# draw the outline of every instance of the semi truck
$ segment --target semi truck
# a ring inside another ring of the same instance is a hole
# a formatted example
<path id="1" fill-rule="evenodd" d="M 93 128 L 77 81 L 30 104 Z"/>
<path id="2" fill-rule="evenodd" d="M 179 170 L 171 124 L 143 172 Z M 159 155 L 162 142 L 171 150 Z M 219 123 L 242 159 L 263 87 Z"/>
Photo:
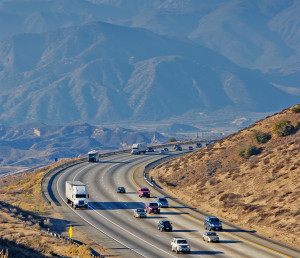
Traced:
<path id="1" fill-rule="evenodd" d="M 89 152 L 88 153 L 88 161 L 91 162 L 97 162 L 99 161 L 99 157 L 100 155 L 98 151 L 92 150 Z"/>
<path id="2" fill-rule="evenodd" d="M 83 208 L 88 209 L 88 205 L 87 198 L 89 198 L 89 197 L 86 190 L 86 185 L 83 183 L 79 181 L 66 181 L 65 186 L 65 192 L 68 205 L 69 204 L 74 208 Z"/>
<path id="3" fill-rule="evenodd" d="M 131 154 L 145 154 L 147 149 L 147 143 L 136 143 L 132 145 L 132 149 Z"/>

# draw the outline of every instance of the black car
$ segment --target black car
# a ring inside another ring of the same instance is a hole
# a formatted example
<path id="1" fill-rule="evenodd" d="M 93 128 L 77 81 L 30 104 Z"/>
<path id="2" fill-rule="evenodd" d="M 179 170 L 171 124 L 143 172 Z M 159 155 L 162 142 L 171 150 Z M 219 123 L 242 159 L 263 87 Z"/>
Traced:
<path id="1" fill-rule="evenodd" d="M 148 147 L 147 150 L 149 152 L 154 152 L 154 149 L 152 147 Z"/>
<path id="2" fill-rule="evenodd" d="M 117 187 L 117 193 L 126 193 L 125 187 L 121 186 Z"/>
<path id="3" fill-rule="evenodd" d="M 158 223 L 158 230 L 163 231 L 170 231 L 170 233 L 173 229 L 171 222 L 168 220 L 160 220 Z"/>

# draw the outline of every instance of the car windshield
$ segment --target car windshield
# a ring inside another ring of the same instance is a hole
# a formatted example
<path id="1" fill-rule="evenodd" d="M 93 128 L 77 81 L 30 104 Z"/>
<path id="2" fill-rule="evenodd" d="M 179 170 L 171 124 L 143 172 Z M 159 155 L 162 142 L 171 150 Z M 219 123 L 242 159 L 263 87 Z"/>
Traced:
<path id="1" fill-rule="evenodd" d="M 124 189 L 124 187 L 120 187 L 117 189 L 122 190 Z"/>
<path id="2" fill-rule="evenodd" d="M 161 202 L 167 202 L 166 198 L 158 198 L 158 201 Z"/>
<path id="3" fill-rule="evenodd" d="M 167 226 L 171 225 L 170 221 L 162 221 L 162 225 L 163 224 Z"/>
<path id="4" fill-rule="evenodd" d="M 207 235 L 210 236 L 216 236 L 216 233 L 214 232 L 208 232 Z"/>
<path id="5" fill-rule="evenodd" d="M 177 243 L 182 244 L 186 244 L 188 242 L 186 240 L 182 239 L 183 240 L 178 240 Z"/>
<path id="6" fill-rule="evenodd" d="M 149 191 L 148 188 L 142 188 L 141 191 Z"/>
<path id="7" fill-rule="evenodd" d="M 211 221 L 210 222 L 216 223 L 214 222 L 219 222 L 219 219 L 217 218 L 213 218 L 209 220 Z"/>
<path id="8" fill-rule="evenodd" d="M 149 203 L 149 206 L 152 207 L 157 207 L 159 205 L 156 203 Z"/>
<path id="9" fill-rule="evenodd" d="M 144 212 L 144 209 L 137 209 L 137 212 Z"/>

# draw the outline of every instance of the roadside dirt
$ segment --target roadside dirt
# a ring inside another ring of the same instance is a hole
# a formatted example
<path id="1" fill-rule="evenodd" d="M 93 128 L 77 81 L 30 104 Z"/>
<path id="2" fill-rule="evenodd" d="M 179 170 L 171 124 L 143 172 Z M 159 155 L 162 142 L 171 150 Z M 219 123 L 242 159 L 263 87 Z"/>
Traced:
<path id="1" fill-rule="evenodd" d="M 199 209 L 209 214 L 214 215 L 249 230 L 255 230 L 258 234 L 300 249 L 300 130 L 288 136 L 280 137 L 273 133 L 274 124 L 280 121 L 288 120 L 294 125 L 300 122 L 300 113 L 294 113 L 289 109 L 257 122 L 251 126 L 215 143 L 156 168 L 150 174 L 154 179 L 159 181 L 170 194 Z M 262 152 L 247 159 L 239 155 L 240 150 L 249 144 L 256 145 Z M 253 135 L 255 131 L 270 133 L 272 137 L 266 144 L 256 144 L 253 140 Z"/>
<path id="2" fill-rule="evenodd" d="M 66 257 L 72 257 L 76 255 L 80 257 L 90 257 L 90 248 L 94 250 L 93 254 L 99 254 L 108 256 L 115 255 L 110 251 L 106 250 L 87 237 L 79 231 L 73 228 L 73 239 L 86 245 L 79 246 L 73 245 L 67 241 L 51 236 L 47 231 L 58 233 L 65 237 L 69 237 L 69 227 L 68 222 L 63 219 L 61 215 L 55 212 L 45 201 L 41 196 L 40 183 L 43 175 L 53 167 L 69 160 L 63 160 L 56 164 L 21 174 L 0 178 L 0 250 L 9 257 L 51 257 L 55 256 Z"/>

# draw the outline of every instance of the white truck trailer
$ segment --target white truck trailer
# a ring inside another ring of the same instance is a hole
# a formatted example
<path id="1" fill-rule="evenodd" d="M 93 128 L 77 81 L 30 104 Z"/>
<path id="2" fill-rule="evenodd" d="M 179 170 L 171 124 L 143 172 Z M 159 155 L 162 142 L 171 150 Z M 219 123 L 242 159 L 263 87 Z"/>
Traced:
<path id="1" fill-rule="evenodd" d="M 147 147 L 147 143 L 136 143 L 132 145 L 132 149 L 131 154 L 143 154 L 141 153 L 145 154 L 146 152 Z"/>
<path id="2" fill-rule="evenodd" d="M 89 152 L 88 153 L 88 161 L 91 162 L 98 162 L 99 160 L 100 155 L 98 151 L 92 150 Z"/>
<path id="3" fill-rule="evenodd" d="M 79 181 L 66 181 L 65 186 L 65 192 L 67 200 L 67 203 L 71 205 L 71 207 L 78 208 L 83 208 L 87 209 L 88 208 L 88 204 L 87 199 L 89 197 L 86 190 L 86 185 L 83 183 Z"/>

